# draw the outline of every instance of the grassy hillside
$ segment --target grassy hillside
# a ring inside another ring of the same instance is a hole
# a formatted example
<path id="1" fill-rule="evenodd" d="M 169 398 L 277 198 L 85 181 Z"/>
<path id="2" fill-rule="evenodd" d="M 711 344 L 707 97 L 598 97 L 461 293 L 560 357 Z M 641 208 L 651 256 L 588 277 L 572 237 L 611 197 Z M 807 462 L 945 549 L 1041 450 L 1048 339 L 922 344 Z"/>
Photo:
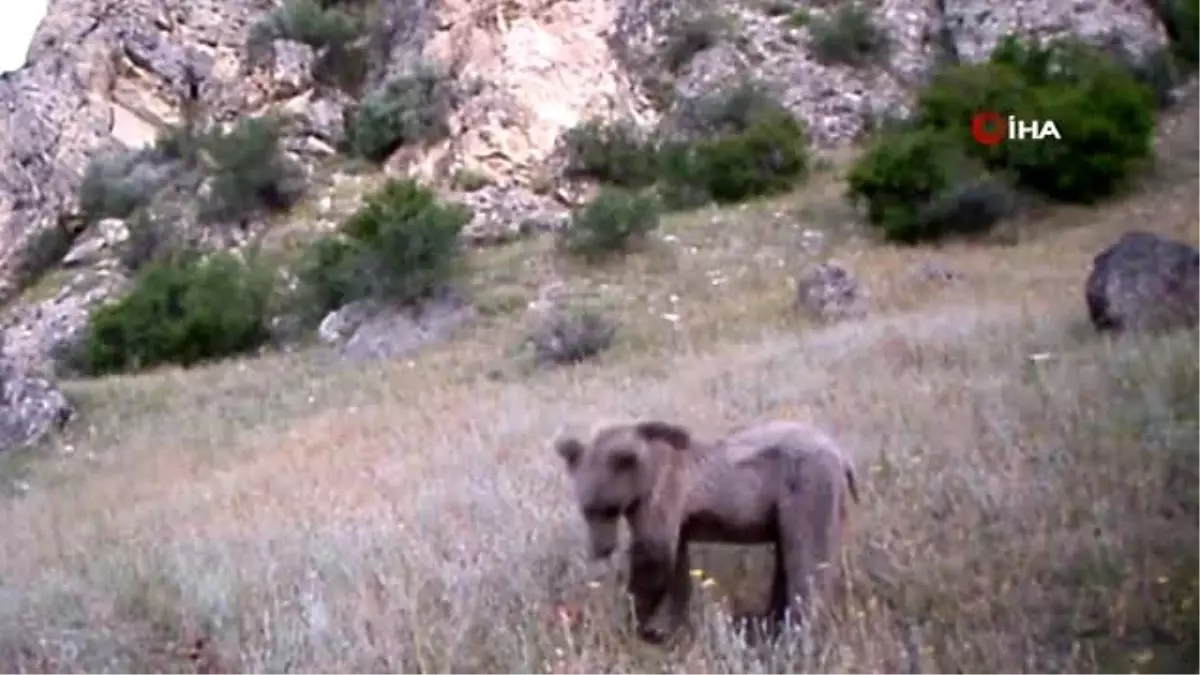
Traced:
<path id="1" fill-rule="evenodd" d="M 0 670 L 647 672 L 1167 671 L 1197 669 L 1197 335 L 1098 337 L 1087 324 L 1082 286 L 1094 254 L 1133 226 L 1197 242 L 1196 108 L 1168 123 L 1154 174 L 1128 199 L 1090 209 L 1058 209 L 1014 226 L 991 242 L 916 249 L 885 247 L 856 232 L 835 170 L 800 193 L 747 207 L 672 217 L 654 247 L 598 271 L 576 268 L 552 255 L 549 242 L 531 242 L 476 255 L 474 278 L 486 316 L 462 338 L 407 361 L 344 365 L 308 352 L 68 385 L 83 414 L 58 447 L 4 460 L 5 484 L 16 487 L 0 503 Z M 742 644 L 720 617 L 722 605 L 744 610 L 765 601 L 767 551 L 701 546 L 697 564 L 711 579 L 696 599 L 694 633 L 667 650 L 642 645 L 631 635 L 617 572 L 585 564 L 583 533 L 563 470 L 546 443 L 560 428 L 620 414 L 665 416 L 710 434 L 769 415 L 816 421 L 841 437 L 862 473 L 863 501 L 854 515 L 845 600 L 814 639 L 790 639 L 774 648 Z M 595 295 L 625 321 L 618 346 L 601 359 L 572 369 L 529 374 L 501 368 L 522 332 L 523 311 L 541 283 L 557 278 Z M 821 327 L 791 315 L 789 278 L 817 253 L 847 262 L 871 292 L 871 314 L 862 320 Z M 962 274 L 958 283 L 929 282 L 916 271 L 932 259 Z M 828 232 L 824 251 L 805 252 L 806 229 Z"/>

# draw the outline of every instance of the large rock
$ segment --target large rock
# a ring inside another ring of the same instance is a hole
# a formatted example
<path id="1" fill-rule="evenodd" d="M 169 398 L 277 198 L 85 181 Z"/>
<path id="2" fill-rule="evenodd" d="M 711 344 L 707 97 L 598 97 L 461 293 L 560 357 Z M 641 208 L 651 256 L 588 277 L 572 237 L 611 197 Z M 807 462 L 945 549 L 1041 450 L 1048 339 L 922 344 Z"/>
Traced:
<path id="1" fill-rule="evenodd" d="M 61 428 L 74 414 L 74 408 L 61 391 L 48 380 L 22 373 L 7 365 L 0 365 L 0 454 L 36 443 L 48 434 Z"/>
<path id="2" fill-rule="evenodd" d="M 371 301 L 355 301 L 327 315 L 318 328 L 318 337 L 324 342 L 337 348 L 342 355 L 351 360 L 393 358 L 409 354 L 423 346 L 444 341 L 450 338 L 455 330 L 474 314 L 474 309 L 458 297 L 448 294 L 412 308 L 401 308 Z"/>
<path id="3" fill-rule="evenodd" d="M 1145 232 L 1129 232 L 1095 258 L 1086 286 L 1086 301 L 1091 321 L 1098 330 L 1157 329 L 1196 325 L 1198 317 L 1198 294 L 1200 290 L 1200 252 L 1190 245 Z"/>

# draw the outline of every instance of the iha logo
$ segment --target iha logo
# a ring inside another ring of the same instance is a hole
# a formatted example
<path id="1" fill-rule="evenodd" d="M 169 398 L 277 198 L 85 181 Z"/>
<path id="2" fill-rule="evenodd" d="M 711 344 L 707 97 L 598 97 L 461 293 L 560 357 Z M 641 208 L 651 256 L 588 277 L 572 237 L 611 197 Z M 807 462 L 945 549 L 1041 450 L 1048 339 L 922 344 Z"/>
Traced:
<path id="1" fill-rule="evenodd" d="M 1061 140 L 1061 135 L 1053 121 L 1025 120 L 1019 119 L 1012 115 L 1006 117 L 991 111 L 976 112 L 971 121 L 971 130 L 974 140 L 982 145 L 991 146 L 997 145 L 1006 140 L 1043 140 L 1049 138 Z"/>

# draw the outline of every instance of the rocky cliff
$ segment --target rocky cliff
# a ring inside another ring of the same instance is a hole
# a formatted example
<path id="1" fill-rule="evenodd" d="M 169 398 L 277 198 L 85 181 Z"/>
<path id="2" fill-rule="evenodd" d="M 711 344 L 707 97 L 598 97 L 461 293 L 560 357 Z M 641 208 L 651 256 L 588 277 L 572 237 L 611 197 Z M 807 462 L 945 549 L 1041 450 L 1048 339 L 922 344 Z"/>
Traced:
<path id="1" fill-rule="evenodd" d="M 119 289 L 124 275 L 95 253 L 128 234 L 121 222 L 80 219 L 79 189 L 88 163 L 101 152 L 146 146 L 183 119 L 187 101 L 199 102 L 214 124 L 277 109 L 296 116 L 286 145 L 312 176 L 334 185 L 344 178 L 330 161 L 341 139 L 343 114 L 360 97 L 417 62 L 439 64 L 456 80 L 457 99 L 443 138 L 397 150 L 384 166 L 387 173 L 416 175 L 451 194 L 464 171 L 479 177 L 487 188 L 457 195 L 477 211 L 467 234 L 478 242 L 503 239 L 533 223 L 552 228 L 576 194 L 557 174 L 555 155 L 564 131 L 592 116 L 621 116 L 647 125 L 678 112 L 679 102 L 749 75 L 769 86 L 795 115 L 806 122 L 816 146 L 847 144 L 869 120 L 904 111 L 911 90 L 942 60 L 981 60 L 1005 33 L 1045 36 L 1069 33 L 1121 45 L 1131 54 L 1145 54 L 1163 46 L 1166 37 L 1151 5 L 1140 0 L 1017 0 L 999 5 L 981 0 L 884 0 L 864 5 L 886 47 L 882 57 L 855 63 L 831 63 L 812 54 L 812 21 L 837 10 L 837 3 L 793 0 L 746 0 L 740 3 L 659 0 L 344 0 L 326 5 L 349 6 L 366 22 L 356 65 L 343 56 L 262 28 L 281 3 L 270 0 L 52 0 L 22 69 L 0 76 L 0 296 L 6 303 L 5 359 L 37 363 L 83 327 L 88 308 Z M 356 87 L 333 87 L 320 77 L 322 69 L 358 70 Z M 30 269 L 39 274 L 49 267 L 67 271 L 31 294 Z M 241 224 L 251 235 L 271 229 L 272 222 Z"/>

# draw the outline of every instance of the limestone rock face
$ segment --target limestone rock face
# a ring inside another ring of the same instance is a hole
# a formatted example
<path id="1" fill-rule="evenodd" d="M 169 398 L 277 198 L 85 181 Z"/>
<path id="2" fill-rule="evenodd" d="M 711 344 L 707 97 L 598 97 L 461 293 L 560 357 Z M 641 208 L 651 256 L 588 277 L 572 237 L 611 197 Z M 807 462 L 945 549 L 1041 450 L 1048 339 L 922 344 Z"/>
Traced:
<path id="1" fill-rule="evenodd" d="M 385 164 L 387 174 L 417 177 L 472 207 L 475 216 L 463 233 L 468 243 L 487 244 L 562 226 L 567 211 L 588 189 L 558 179 L 563 132 L 592 116 L 621 117 L 647 128 L 678 112 L 679 102 L 749 76 L 767 84 L 806 125 L 816 146 L 843 145 L 878 115 L 904 113 L 913 92 L 945 52 L 964 61 L 982 60 L 1005 33 L 1047 36 L 1073 34 L 1122 46 L 1135 55 L 1163 46 L 1165 33 L 1149 3 L 1124 0 L 1018 0 L 1000 5 L 982 0 L 887 0 L 867 4 L 889 48 L 878 60 L 853 66 L 822 63 L 813 53 L 811 23 L 770 9 L 770 2 L 725 3 L 672 0 L 377 0 L 368 27 L 362 91 L 349 94 L 317 81 L 326 50 L 270 35 L 261 50 L 262 24 L 285 0 L 51 0 L 22 69 L 0 76 L 0 302 L 4 302 L 9 358 L 40 365 L 77 335 L 89 308 L 120 285 L 110 252 L 117 245 L 112 224 L 83 224 L 78 191 L 87 165 L 102 152 L 146 147 L 165 129 L 182 121 L 184 100 L 202 101 L 206 120 L 221 124 L 268 112 L 286 113 L 293 121 L 285 133 L 283 148 L 306 167 L 305 180 L 335 187 L 313 197 L 314 203 L 351 206 L 361 197 L 332 194 L 347 182 L 330 161 L 342 139 L 344 116 L 360 97 L 419 62 L 440 63 L 456 78 L 457 98 L 444 139 L 400 148 Z M 27 260 L 46 257 L 40 242 L 60 230 L 68 237 L 57 257 L 66 285 L 28 296 Z M 185 231 L 196 218 L 183 201 L 205 190 L 204 182 L 176 181 L 148 209 L 155 218 Z M 238 247 L 277 226 L 265 220 L 186 237 Z M 687 59 L 675 63 L 673 42 L 692 21 L 717 21 Z M 318 228 L 330 229 L 347 213 L 320 207 Z M 837 2 L 808 8 L 814 20 L 837 8 Z M 455 187 L 456 175 L 476 176 L 472 189 Z"/>

